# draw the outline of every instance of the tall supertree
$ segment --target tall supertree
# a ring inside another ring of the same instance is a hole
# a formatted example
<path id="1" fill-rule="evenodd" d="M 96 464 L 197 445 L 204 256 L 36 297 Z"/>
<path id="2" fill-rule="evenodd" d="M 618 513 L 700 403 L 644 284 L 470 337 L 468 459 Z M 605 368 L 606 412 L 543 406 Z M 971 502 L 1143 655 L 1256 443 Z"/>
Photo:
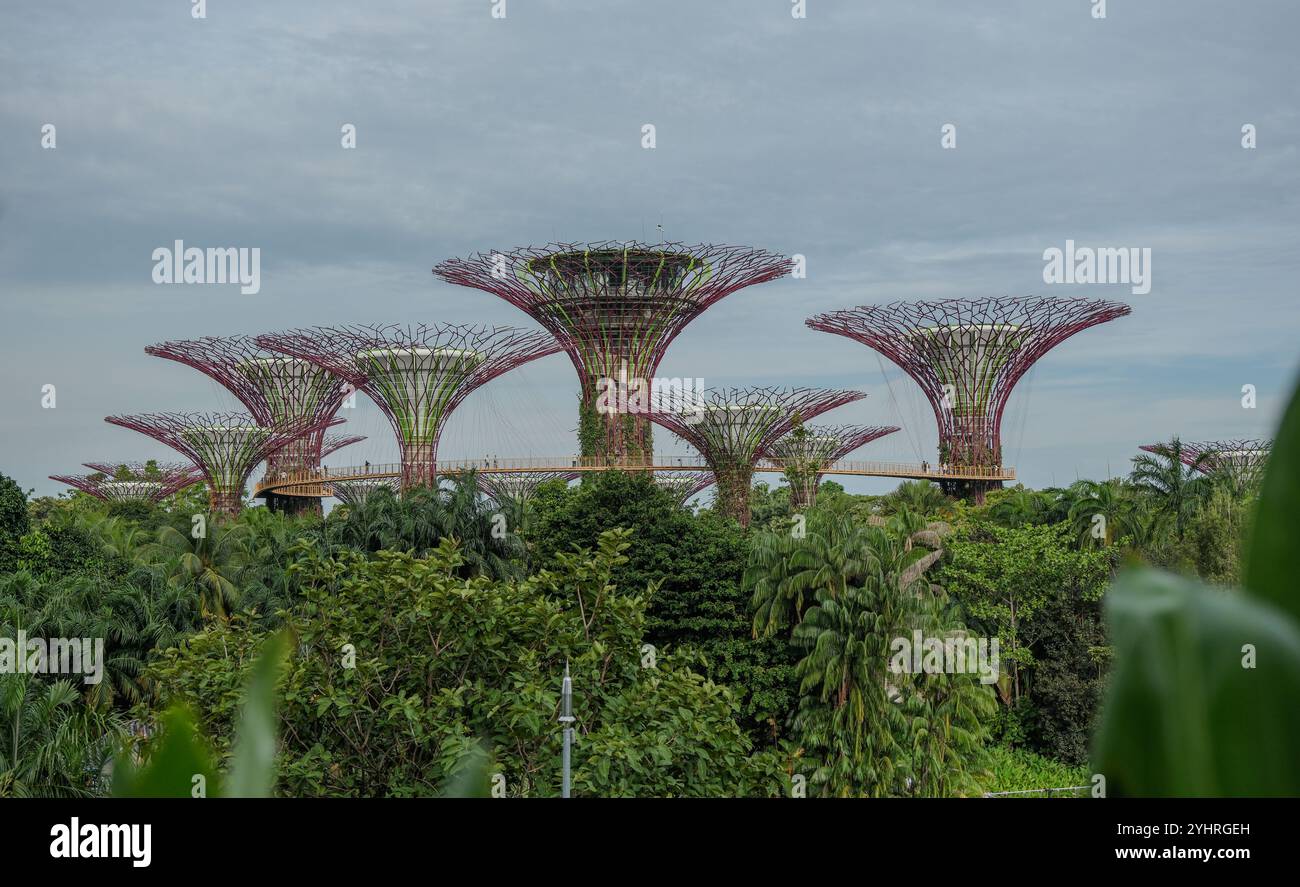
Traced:
<path id="1" fill-rule="evenodd" d="M 939 428 L 939 464 L 958 474 L 999 475 L 1003 459 L 1000 429 L 1002 415 L 1015 384 L 1049 350 L 1080 331 L 1131 313 L 1129 306 L 1111 301 L 1036 297 L 1008 297 L 975 299 L 904 302 L 854 308 L 815 316 L 807 321 L 808 327 L 852 338 L 878 351 L 908 373 L 920 386 L 932 406 Z M 979 500 L 987 488 L 1001 485 L 999 480 L 947 483 L 951 492 L 971 491 Z"/>
<path id="2" fill-rule="evenodd" d="M 761 388 L 722 389 L 707 392 L 701 404 L 691 410 L 651 414 L 654 420 L 696 448 L 708 463 L 718 487 L 719 510 L 734 517 L 745 527 L 750 523 L 749 496 L 754 467 L 776 441 L 789 432 L 795 423 L 810 419 L 826 411 L 867 396 L 859 391 L 797 388 Z"/>
<path id="3" fill-rule="evenodd" d="M 201 471 L 208 485 L 210 510 L 216 516 L 235 516 L 241 509 L 245 485 L 253 469 L 277 450 L 296 439 L 342 421 L 328 418 L 275 427 L 258 424 L 252 416 L 241 413 L 153 413 L 127 416 L 109 416 L 107 422 L 145 434 L 187 456 Z"/>
<path id="4" fill-rule="evenodd" d="M 1193 467 L 1207 475 L 1229 473 L 1236 478 L 1245 486 L 1254 486 L 1261 479 L 1271 451 L 1272 441 L 1260 439 L 1232 439 L 1212 442 L 1196 442 L 1180 441 L 1181 460 L 1187 467 Z M 1173 452 L 1169 444 L 1141 445 L 1140 450 L 1159 455 Z"/>
<path id="5" fill-rule="evenodd" d="M 178 491 L 202 480 L 203 476 L 197 467 L 188 463 L 159 463 L 153 460 L 143 463 L 128 462 L 124 463 L 94 462 L 83 463 L 84 467 L 91 469 L 92 474 L 52 475 L 51 479 L 67 484 L 97 498 L 114 503 L 142 503 L 155 504 Z"/>
<path id="6" fill-rule="evenodd" d="M 651 386 L 667 347 L 688 323 L 714 303 L 741 288 L 779 278 L 791 269 L 788 258 L 762 250 L 733 246 L 601 242 L 528 247 L 444 261 L 433 270 L 442 280 L 492 293 L 524 311 L 553 334 L 575 365 L 581 385 L 579 423 L 581 455 L 618 464 L 633 464 L 650 460 L 653 452 L 649 413 L 653 411 Z"/>
<path id="7" fill-rule="evenodd" d="M 436 486 L 436 453 L 439 437 L 448 417 L 470 392 L 521 364 L 561 350 L 551 335 L 542 331 L 527 331 L 506 327 L 479 327 L 458 325 L 404 326 L 393 324 L 298 330 L 256 337 L 262 347 L 311 362 L 365 392 L 389 419 L 397 437 L 401 453 L 403 491 L 416 486 Z"/>
<path id="8" fill-rule="evenodd" d="M 361 507 L 372 493 L 380 489 L 387 489 L 396 494 L 400 488 L 400 479 L 395 477 L 373 477 L 371 478 L 351 478 L 343 480 L 332 480 L 328 482 L 332 494 L 345 504 L 352 507 Z"/>
<path id="9" fill-rule="evenodd" d="M 253 336 L 230 336 L 171 341 L 146 347 L 146 353 L 179 362 L 202 372 L 226 388 L 245 405 L 257 424 L 273 428 L 286 427 L 332 418 L 349 392 L 347 381 L 308 361 L 276 354 L 258 345 Z M 322 425 L 319 430 L 294 439 L 269 456 L 266 475 L 272 480 L 298 474 L 314 474 L 320 467 L 325 433 Z M 286 511 L 320 510 L 320 499 L 315 497 L 268 494 L 268 507 Z"/>
<path id="10" fill-rule="evenodd" d="M 824 470 L 834 462 L 867 443 L 900 430 L 897 426 L 875 426 L 855 425 L 833 426 L 808 426 L 798 423 L 791 431 L 775 442 L 765 455 L 782 467 L 790 489 L 791 508 L 799 512 L 813 506 Z"/>
<path id="11" fill-rule="evenodd" d="M 521 507 L 534 496 L 541 485 L 552 481 L 570 481 L 579 477 L 582 472 L 570 471 L 521 471 L 503 472 L 481 471 L 475 473 L 475 479 L 480 490 L 500 506 L 510 505 Z"/>
<path id="12" fill-rule="evenodd" d="M 659 472 L 654 474 L 653 480 L 656 485 L 678 498 L 679 505 L 683 505 L 698 493 L 715 482 L 712 472 L 708 471 L 696 472 Z"/>

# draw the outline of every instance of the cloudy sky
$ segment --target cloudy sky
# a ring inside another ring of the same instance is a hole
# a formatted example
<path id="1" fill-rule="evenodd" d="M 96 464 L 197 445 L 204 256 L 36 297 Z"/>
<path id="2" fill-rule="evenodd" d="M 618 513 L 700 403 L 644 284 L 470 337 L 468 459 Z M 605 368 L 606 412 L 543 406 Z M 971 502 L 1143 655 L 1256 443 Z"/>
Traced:
<path id="1" fill-rule="evenodd" d="M 1300 7 L 1288 0 L 1108 0 L 1105 19 L 1093 18 L 1093 0 L 807 1 L 807 18 L 792 18 L 790 0 L 506 0 L 506 18 L 493 18 L 493 0 L 334 2 L 207 0 L 205 20 L 193 19 L 189 2 L 6 2 L 0 12 L 0 361 L 0 470 L 42 495 L 62 488 L 45 475 L 76 471 L 80 462 L 168 456 L 161 444 L 101 421 L 112 412 L 232 409 L 237 403 L 199 373 L 142 353 L 158 340 L 348 322 L 533 324 L 524 314 L 489 295 L 444 284 L 429 272 L 440 258 L 533 243 L 632 238 L 753 245 L 807 256 L 808 276 L 741 290 L 695 320 L 670 348 L 661 375 L 703 378 L 711 386 L 774 384 L 857 387 L 870 395 L 825 419 L 906 425 L 906 431 L 859 450 L 858 459 L 933 460 L 935 423 L 914 383 L 863 345 L 805 328 L 804 319 L 821 311 L 878 301 L 1033 294 L 1125 299 L 1133 315 L 1085 332 L 1051 352 L 1014 395 L 1004 427 L 1005 458 L 1034 487 L 1123 472 L 1137 445 L 1179 433 L 1193 440 L 1270 435 L 1296 371 L 1300 349 L 1299 56 Z M 501 378 L 466 402 L 444 436 L 443 456 L 570 454 L 574 448 L 576 375 L 560 354 Z M 152 251 L 180 238 L 188 245 L 260 247 L 262 291 L 243 296 L 236 287 L 154 285 Z M 1045 285 L 1042 252 L 1069 239 L 1084 245 L 1151 248 L 1152 290 L 1135 296 L 1123 285 Z M 388 425 L 364 402 L 348 418 L 369 440 L 332 458 L 337 465 L 394 458 Z M 893 481 L 856 480 L 849 489 L 880 492 Z M 356 150 L 340 147 L 342 125 L 356 125 Z M 1242 408 L 1242 385 L 1256 386 L 1258 408 Z M 956 149 L 941 147 L 943 125 L 956 125 Z M 1255 126 L 1258 148 L 1242 148 L 1243 125 Z M 642 125 L 656 127 L 656 148 L 642 148 Z M 55 385 L 56 408 L 42 409 L 43 385 Z M 44 125 L 55 125 L 56 148 L 42 148 Z"/>

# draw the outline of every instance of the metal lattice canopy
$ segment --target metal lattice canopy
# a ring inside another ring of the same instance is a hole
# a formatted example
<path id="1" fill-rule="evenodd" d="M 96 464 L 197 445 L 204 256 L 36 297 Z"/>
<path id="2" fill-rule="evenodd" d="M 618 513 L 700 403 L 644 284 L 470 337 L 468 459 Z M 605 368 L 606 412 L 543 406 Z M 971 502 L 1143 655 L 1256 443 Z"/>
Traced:
<path id="1" fill-rule="evenodd" d="M 298 330 L 256 337 L 259 344 L 270 350 L 309 361 L 365 392 L 389 419 L 401 448 L 402 488 L 436 485 L 436 452 L 438 440 L 447 418 L 471 391 L 519 365 L 561 350 L 549 333 L 504 327 L 481 327 L 457 325 L 428 325 L 404 326 L 395 324 Z"/>
<path id="2" fill-rule="evenodd" d="M 1224 472 L 1232 472 L 1248 483 L 1256 482 L 1262 475 L 1271 452 L 1272 440 L 1260 439 L 1231 439 L 1211 442 L 1195 442 L 1181 441 L 1181 460 L 1187 467 L 1193 467 L 1208 475 Z M 1159 455 L 1167 455 L 1173 451 L 1169 444 L 1141 445 L 1140 450 Z"/>
<path id="3" fill-rule="evenodd" d="M 707 392 L 698 409 L 652 415 L 653 420 L 695 447 L 709 464 L 718 487 L 720 509 L 737 518 L 744 527 L 749 523 L 748 497 L 754 466 L 776 441 L 791 430 L 795 423 L 810 419 L 828 410 L 864 398 L 863 392 L 849 390 L 759 387 L 722 389 Z"/>
<path id="4" fill-rule="evenodd" d="M 146 353 L 179 362 L 204 373 L 227 389 L 245 405 L 257 424 L 270 427 L 289 427 L 302 422 L 310 423 L 333 417 L 349 392 L 347 381 L 306 360 L 277 354 L 264 348 L 252 336 L 229 336 L 170 341 L 146 347 Z M 324 434 L 322 430 L 298 438 L 276 452 L 268 462 L 268 474 L 274 476 L 297 472 L 312 472 L 320 467 Z"/>
<path id="5" fill-rule="evenodd" d="M 145 463 L 131 462 L 124 463 L 90 462 L 82 464 L 92 470 L 93 474 L 53 475 L 49 477 L 102 500 L 121 503 L 134 502 L 156 503 L 178 491 L 202 480 L 202 473 L 191 463 L 161 463 L 150 461 Z"/>
<path id="6" fill-rule="evenodd" d="M 361 507 L 371 494 L 381 488 L 391 490 L 395 495 L 399 490 L 401 480 L 392 476 L 382 478 L 358 478 L 342 480 L 332 480 L 329 484 L 334 496 L 344 503 L 352 507 Z"/>
<path id="7" fill-rule="evenodd" d="M 570 481 L 579 477 L 581 472 L 545 471 L 498 473 L 480 471 L 475 474 L 476 481 L 480 490 L 499 505 L 511 504 L 521 505 L 533 497 L 541 485 L 553 481 Z"/>
<path id="8" fill-rule="evenodd" d="M 322 459 L 346 447 L 367 440 L 365 435 L 324 434 L 322 442 L 320 457 Z"/>
<path id="9" fill-rule="evenodd" d="M 329 418 L 272 427 L 259 425 L 251 415 L 240 413 L 152 413 L 126 416 L 109 416 L 105 421 L 149 436 L 187 456 L 202 473 L 208 485 L 211 509 L 214 514 L 234 515 L 241 509 L 244 486 L 253 469 L 277 450 L 297 438 L 320 431 L 343 421 Z"/>
<path id="10" fill-rule="evenodd" d="M 1002 466 L 1000 431 L 1002 416 L 1014 386 L 1036 361 L 1064 340 L 1085 329 L 1129 314 L 1132 309 L 1121 303 L 1098 300 L 1031 297 L 903 302 L 854 308 L 815 316 L 806 322 L 811 328 L 848 337 L 875 349 L 910 375 L 919 384 L 934 410 L 939 429 L 940 464 L 948 466 L 988 468 Z"/>
<path id="11" fill-rule="evenodd" d="M 826 467 L 867 443 L 900 430 L 897 426 L 844 425 L 840 426 L 805 426 L 800 423 L 771 446 L 765 455 L 783 465 L 791 493 L 791 506 L 797 510 L 809 507 L 814 504 L 817 490 Z"/>
<path id="12" fill-rule="evenodd" d="M 553 244 L 446 260 L 435 267 L 434 273 L 445 281 L 490 292 L 526 312 L 554 335 L 575 365 L 581 385 L 581 404 L 585 416 L 594 416 L 602 379 L 651 383 L 669 344 L 691 320 L 717 301 L 742 288 L 781 277 L 790 270 L 788 258 L 771 252 L 736 246 L 612 242 Z M 591 442 L 583 440 L 583 456 L 649 456 L 651 448 L 646 414 L 604 414 L 601 419 L 604 433 Z"/>
<path id="13" fill-rule="evenodd" d="M 678 498 L 678 503 L 683 505 L 695 495 L 715 482 L 712 472 L 706 471 L 697 472 L 660 472 L 655 474 L 653 480 L 656 485 Z"/>

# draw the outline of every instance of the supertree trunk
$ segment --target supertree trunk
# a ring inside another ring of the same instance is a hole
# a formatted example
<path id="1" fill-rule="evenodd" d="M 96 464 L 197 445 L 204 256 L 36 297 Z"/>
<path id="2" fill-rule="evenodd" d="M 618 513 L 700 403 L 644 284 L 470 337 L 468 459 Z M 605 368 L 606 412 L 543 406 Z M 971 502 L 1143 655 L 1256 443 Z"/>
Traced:
<path id="1" fill-rule="evenodd" d="M 751 525 L 750 498 L 753 470 L 749 465 L 737 465 L 715 470 L 718 509 L 722 514 L 735 518 L 744 529 Z"/>

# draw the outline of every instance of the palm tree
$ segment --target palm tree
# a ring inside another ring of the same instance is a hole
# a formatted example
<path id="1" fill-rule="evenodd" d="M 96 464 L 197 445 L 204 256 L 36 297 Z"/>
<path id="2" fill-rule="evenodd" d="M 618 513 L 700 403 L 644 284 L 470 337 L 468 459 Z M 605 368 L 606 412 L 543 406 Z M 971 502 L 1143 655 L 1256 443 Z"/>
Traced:
<path id="1" fill-rule="evenodd" d="M 1128 493 L 1121 479 L 1111 479 L 1103 482 L 1083 480 L 1077 482 L 1070 488 L 1073 500 L 1068 513 L 1068 517 L 1081 547 L 1097 544 L 1108 546 L 1123 535 L 1136 539 L 1142 535 L 1138 519 L 1140 512 L 1135 501 Z M 1096 530 L 1099 523 L 1104 530 L 1098 537 Z M 1103 520 L 1096 520 L 1099 514 Z"/>
<path id="2" fill-rule="evenodd" d="M 1017 486 L 1003 494 L 989 509 L 989 516 L 1004 526 L 1012 528 L 1044 523 L 1052 504 L 1043 494 Z"/>
<path id="3" fill-rule="evenodd" d="M 31 674 L 0 674 L 0 797 L 89 797 L 99 793 L 102 771 L 122 730 L 120 717 L 114 713 L 81 706 L 77 689 L 67 679 L 49 682 Z"/>
<path id="4" fill-rule="evenodd" d="M 147 547 L 144 554 L 153 563 L 163 565 L 170 580 L 196 592 L 204 614 L 222 619 L 227 618 L 241 600 L 240 584 L 241 574 L 250 562 L 248 527 L 240 521 L 208 522 L 205 534 L 196 539 L 192 533 L 184 533 L 169 525 L 159 529 L 156 542 Z"/>
<path id="5" fill-rule="evenodd" d="M 1178 540 L 1182 541 L 1188 520 L 1207 491 L 1208 483 L 1198 473 L 1212 453 L 1206 452 L 1199 455 L 1188 464 L 1184 464 L 1184 452 L 1180 439 L 1175 436 L 1170 443 L 1157 445 L 1152 454 L 1145 453 L 1133 458 L 1133 470 L 1129 477 L 1134 487 L 1147 495 L 1154 505 L 1156 518 L 1172 519 Z"/>
<path id="6" fill-rule="evenodd" d="M 935 513 L 950 502 L 937 485 L 928 481 L 908 481 L 902 483 L 892 492 L 883 497 L 881 504 L 885 513 L 892 513 L 903 507 L 924 515 Z"/>

